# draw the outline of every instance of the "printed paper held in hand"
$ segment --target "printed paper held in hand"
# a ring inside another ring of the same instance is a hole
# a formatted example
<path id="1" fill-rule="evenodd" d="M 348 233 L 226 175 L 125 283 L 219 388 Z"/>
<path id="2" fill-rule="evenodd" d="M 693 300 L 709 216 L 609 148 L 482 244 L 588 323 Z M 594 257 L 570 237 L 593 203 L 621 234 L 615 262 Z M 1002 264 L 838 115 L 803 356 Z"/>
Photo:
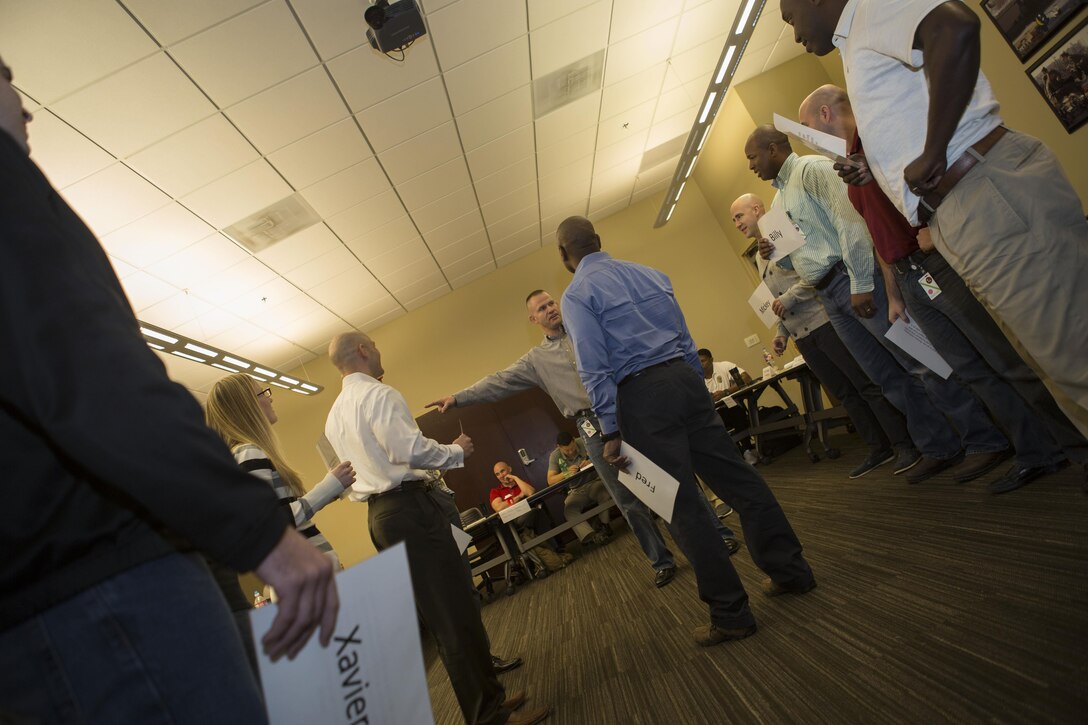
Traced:
<path id="1" fill-rule="evenodd" d="M 526 498 L 506 508 L 499 512 L 500 519 L 506 524 L 513 520 L 524 514 L 529 513 L 531 508 L 527 498 Z"/>
<path id="2" fill-rule="evenodd" d="M 770 208 L 757 223 L 761 235 L 776 247 L 769 260 L 773 262 L 783 258 L 804 245 L 805 238 L 791 220 L 782 206 Z"/>
<path id="3" fill-rule="evenodd" d="M 294 660 L 283 658 L 273 664 L 261 650 L 260 640 L 270 627 L 278 608 L 274 604 L 253 610 L 250 615 L 258 651 L 260 675 L 271 725 L 296 725 L 300 723 L 350 724 L 363 722 L 434 725 L 424 670 L 416 614 L 405 546 L 401 543 L 335 576 L 341 605 L 334 635 L 327 649 L 320 646 L 317 631 Z"/>
<path id="4" fill-rule="evenodd" d="M 620 454 L 628 458 L 630 463 L 626 472 L 618 471 L 619 479 L 635 496 L 666 521 L 671 523 L 675 500 L 679 485 L 678 481 L 626 442 L 621 442 Z"/>
<path id="5" fill-rule="evenodd" d="M 847 144 L 845 139 L 808 127 L 777 114 L 773 114 L 774 125 L 776 129 L 788 135 L 793 137 L 814 150 L 834 160 L 844 160 L 847 155 Z"/>
<path id="6" fill-rule="evenodd" d="M 451 523 L 450 525 L 453 538 L 457 546 L 459 553 L 464 553 L 467 547 L 472 542 L 473 536 Z"/>
<path id="7" fill-rule="evenodd" d="M 779 318 L 771 308 L 775 298 L 765 281 L 758 285 L 748 301 L 754 311 L 768 328 L 774 327 Z"/>
<path id="8" fill-rule="evenodd" d="M 898 318 L 888 331 L 885 336 L 917 361 L 941 377 L 947 379 L 952 371 L 947 362 L 942 358 L 917 324 L 907 323 Z"/>

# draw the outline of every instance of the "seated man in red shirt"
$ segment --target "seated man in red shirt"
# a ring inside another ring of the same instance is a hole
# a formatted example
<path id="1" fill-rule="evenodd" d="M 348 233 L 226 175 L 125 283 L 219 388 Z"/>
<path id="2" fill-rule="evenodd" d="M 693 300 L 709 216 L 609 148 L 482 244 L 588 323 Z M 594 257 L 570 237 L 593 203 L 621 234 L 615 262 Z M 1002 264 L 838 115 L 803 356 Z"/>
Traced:
<path id="1" fill-rule="evenodd" d="M 494 512 L 499 512 L 534 494 L 536 489 L 530 484 L 512 473 L 512 467 L 504 461 L 499 461 L 494 466 L 494 473 L 500 485 L 490 490 L 489 498 L 490 504 Z M 546 531 L 550 528 L 546 512 L 541 508 L 533 507 L 526 513 L 519 516 L 512 522 L 515 529 L 529 531 L 534 535 L 539 532 Z M 555 570 L 564 567 L 574 559 L 567 553 L 560 554 L 555 551 L 556 544 L 553 538 L 534 551 L 549 570 Z"/>

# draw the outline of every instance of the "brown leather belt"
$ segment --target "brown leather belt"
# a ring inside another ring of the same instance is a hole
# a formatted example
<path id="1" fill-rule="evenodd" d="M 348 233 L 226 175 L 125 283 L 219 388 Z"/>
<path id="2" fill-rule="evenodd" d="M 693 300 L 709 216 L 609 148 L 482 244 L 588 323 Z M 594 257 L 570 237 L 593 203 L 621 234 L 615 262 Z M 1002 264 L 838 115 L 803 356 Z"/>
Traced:
<path id="1" fill-rule="evenodd" d="M 969 150 L 961 155 L 946 171 L 935 189 L 922 196 L 918 208 L 919 219 L 923 224 L 927 224 L 939 206 L 954 187 L 1009 130 L 1002 126 L 998 126 L 980 140 L 971 146 Z"/>

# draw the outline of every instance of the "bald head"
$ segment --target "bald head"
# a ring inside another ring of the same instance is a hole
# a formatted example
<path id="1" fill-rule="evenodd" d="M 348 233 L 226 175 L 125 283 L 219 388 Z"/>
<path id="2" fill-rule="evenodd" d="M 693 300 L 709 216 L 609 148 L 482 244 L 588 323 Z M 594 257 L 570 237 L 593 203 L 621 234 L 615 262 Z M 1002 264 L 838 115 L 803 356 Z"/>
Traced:
<path id="1" fill-rule="evenodd" d="M 557 229 L 557 241 L 561 257 L 568 271 L 574 272 L 582 258 L 590 254 L 600 251 L 601 247 L 600 239 L 590 221 L 584 217 L 578 216 L 572 216 L 562 221 Z"/>
<path id="2" fill-rule="evenodd" d="M 380 355 L 373 340 L 363 333 L 356 331 L 352 331 L 336 335 L 330 343 L 328 353 L 331 362 L 343 376 L 358 372 L 362 372 L 378 379 L 385 373 L 381 366 Z"/>
<path id="3" fill-rule="evenodd" d="M 817 130 L 850 140 L 855 132 L 856 124 L 847 92 L 842 88 L 832 84 L 826 84 L 818 88 L 806 97 L 799 107 L 798 116 L 801 123 Z"/>
<path id="4" fill-rule="evenodd" d="M 756 128 L 749 136 L 744 147 L 744 153 L 750 168 L 758 177 L 766 181 L 771 181 L 776 177 L 781 168 L 792 153 L 792 149 L 788 137 L 770 124 L 765 124 Z"/>
<path id="5" fill-rule="evenodd" d="M 781 146 L 787 149 L 791 149 L 790 142 L 788 136 L 774 127 L 772 124 L 764 124 L 757 127 L 749 136 L 748 142 L 753 144 L 761 148 L 766 148 L 773 144 Z"/>
<path id="6" fill-rule="evenodd" d="M 757 196 L 751 193 L 746 193 L 735 200 L 730 208 L 731 219 L 738 230 L 748 238 L 758 239 L 760 235 L 757 224 L 758 219 L 762 217 L 765 212 L 764 202 Z"/>

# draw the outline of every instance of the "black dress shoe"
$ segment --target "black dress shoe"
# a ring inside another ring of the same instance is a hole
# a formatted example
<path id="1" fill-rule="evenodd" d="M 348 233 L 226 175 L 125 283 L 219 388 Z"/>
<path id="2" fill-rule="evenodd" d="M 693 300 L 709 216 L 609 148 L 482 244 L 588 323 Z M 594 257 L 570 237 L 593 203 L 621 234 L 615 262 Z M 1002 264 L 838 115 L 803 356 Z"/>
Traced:
<path id="1" fill-rule="evenodd" d="M 504 660 L 497 656 L 493 655 L 491 656 L 494 671 L 498 674 L 505 673 L 520 667 L 523 663 L 522 658 L 516 657 L 509 660 Z"/>
<path id="2" fill-rule="evenodd" d="M 1056 463 L 1036 467 L 1024 468 L 1014 465 L 1000 478 L 988 484 L 988 491 L 993 494 L 1000 494 L 1010 492 L 1024 486 L 1039 477 L 1057 472 L 1069 464 L 1068 460 L 1063 460 Z"/>
<path id="3" fill-rule="evenodd" d="M 657 571 L 655 578 L 655 586 L 659 588 L 663 587 L 670 583 L 674 579 L 676 572 L 676 567 L 668 567 Z"/>
<path id="4" fill-rule="evenodd" d="M 729 556 L 732 557 L 740 548 L 740 542 L 734 537 L 725 537 L 723 540 L 727 548 Z"/>

